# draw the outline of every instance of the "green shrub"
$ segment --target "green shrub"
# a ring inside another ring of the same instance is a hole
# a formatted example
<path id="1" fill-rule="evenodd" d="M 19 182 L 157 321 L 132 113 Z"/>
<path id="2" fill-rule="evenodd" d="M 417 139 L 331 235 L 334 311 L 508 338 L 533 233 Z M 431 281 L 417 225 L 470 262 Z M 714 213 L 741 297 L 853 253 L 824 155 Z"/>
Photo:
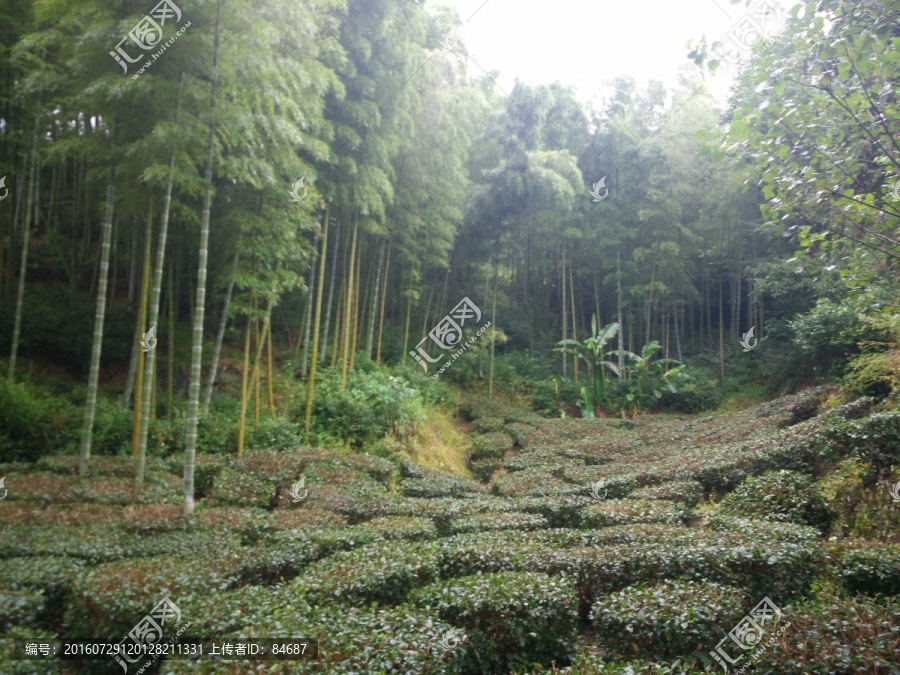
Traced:
<path id="1" fill-rule="evenodd" d="M 342 604 L 363 605 L 373 602 L 385 604 L 401 604 L 411 590 L 430 583 L 437 578 L 437 566 L 434 546 L 430 544 L 389 542 L 337 553 L 312 565 L 292 583 L 297 592 L 315 604 L 331 600 Z"/>
<path id="2" fill-rule="evenodd" d="M 164 532 L 150 535 L 128 532 L 119 527 L 105 523 L 98 523 L 93 525 L 80 526 L 64 525 L 17 525 L 4 527 L 4 537 L 0 537 L 0 558 L 55 556 L 77 558 L 90 563 L 97 563 L 159 555 L 188 555 L 198 550 L 226 548 L 239 545 L 238 535 L 225 529 L 214 530 L 205 528 L 187 532 Z"/>
<path id="3" fill-rule="evenodd" d="M 349 441 L 356 447 L 361 447 L 396 432 L 402 435 L 424 419 L 425 405 L 422 395 L 404 377 L 396 377 L 380 370 L 368 373 L 357 370 L 352 371 L 344 387 L 337 369 L 325 369 L 317 385 L 313 413 L 313 433 L 327 437 Z"/>
<path id="4" fill-rule="evenodd" d="M 892 411 L 870 415 L 862 419 L 832 424 L 825 429 L 824 434 L 829 449 L 840 457 L 852 455 L 872 465 L 874 479 L 884 478 L 889 475 L 892 467 L 900 463 L 900 412 Z"/>
<path id="5" fill-rule="evenodd" d="M 129 456 L 103 457 L 95 457 L 90 458 L 89 472 L 91 476 L 97 476 L 127 478 L 135 478 L 135 461 Z M 80 459 L 79 455 L 45 455 L 38 460 L 34 466 L 34 470 L 62 475 L 77 475 Z M 146 472 L 144 476 L 165 472 L 167 466 L 153 458 L 148 458 L 146 464 Z"/>
<path id="6" fill-rule="evenodd" d="M 770 472 L 758 477 L 750 477 L 733 492 L 724 497 L 717 508 L 717 513 L 741 517 L 755 517 L 773 521 L 789 522 L 817 527 L 824 532 L 828 531 L 833 516 L 831 510 L 813 478 L 797 473 L 783 470 L 776 472 Z"/>
<path id="7" fill-rule="evenodd" d="M 503 465 L 500 459 L 481 459 L 479 460 L 468 460 L 468 465 L 474 477 L 479 480 L 485 481 L 489 480 L 494 473 Z"/>
<path id="8" fill-rule="evenodd" d="M 793 523 L 744 518 L 737 518 L 717 513 L 711 513 L 708 519 L 709 527 L 715 530 L 725 532 L 737 532 L 752 539 L 765 538 L 773 538 L 779 541 L 790 542 L 807 545 L 819 542 L 821 538 L 821 532 L 817 528 Z"/>
<path id="9" fill-rule="evenodd" d="M 0 383 L 0 454 L 6 461 L 19 460 L 33 462 L 43 455 L 60 453 L 70 444 L 74 444 L 77 438 L 79 413 L 76 407 L 63 399 L 29 383 L 13 383 L 4 378 Z"/>
<path id="10" fill-rule="evenodd" d="M 637 489 L 628 496 L 634 499 L 656 499 L 669 500 L 682 503 L 689 507 L 695 506 L 704 496 L 703 485 L 696 481 L 675 481 Z"/>
<path id="11" fill-rule="evenodd" d="M 679 524 L 687 521 L 687 513 L 684 506 L 676 502 L 659 499 L 617 499 L 602 502 L 585 507 L 583 513 L 583 526 L 593 528 L 643 522 L 650 522 L 672 524 Z"/>
<path id="12" fill-rule="evenodd" d="M 205 498 L 210 492 L 217 477 L 226 464 L 225 459 L 218 455 L 207 455 L 197 453 L 194 460 L 194 481 L 195 499 Z M 183 470 L 184 460 L 183 456 L 174 456 L 166 461 L 166 465 L 171 473 L 178 476 L 183 476 Z"/>
<path id="13" fill-rule="evenodd" d="M 511 512 L 512 513 L 483 513 L 460 518 L 451 521 L 447 529 L 451 534 L 479 531 L 509 529 L 525 531 L 547 527 L 548 523 L 542 515 Z"/>
<path id="14" fill-rule="evenodd" d="M 716 583 L 672 580 L 649 584 L 638 584 L 600 598 L 594 605 L 590 617 L 603 644 L 623 656 L 652 657 L 669 657 L 705 650 L 708 645 L 717 643 L 725 628 L 737 622 L 748 608 L 746 596 L 742 590 Z"/>
<path id="15" fill-rule="evenodd" d="M 881 594 L 888 596 L 900 594 L 900 545 L 895 544 L 879 547 L 863 548 L 846 553 L 841 559 L 840 572 L 845 588 L 852 593 Z"/>
<path id="16" fill-rule="evenodd" d="M 246 616 L 250 619 L 241 633 L 263 637 L 290 637 L 296 635 L 319 635 L 320 659 L 316 661 L 265 661 L 239 660 L 228 662 L 213 660 L 198 662 L 183 660 L 165 661 L 165 672 L 170 674 L 203 673 L 222 675 L 244 675 L 248 672 L 266 672 L 281 675 L 317 675 L 324 672 L 336 675 L 358 675 L 362 673 L 438 673 L 449 675 L 462 675 L 460 663 L 464 653 L 461 647 L 444 653 L 441 646 L 451 626 L 412 606 L 404 605 L 395 608 L 340 606 L 323 606 L 311 607 L 295 595 L 276 592 L 255 596 L 246 588 L 231 594 L 217 593 L 212 599 L 226 603 L 222 611 L 210 602 L 214 616 L 222 619 L 210 625 L 233 625 L 228 616 Z M 208 627 L 205 635 L 222 635 Z M 285 590 L 294 590 L 287 584 Z"/>
<path id="17" fill-rule="evenodd" d="M 302 444 L 301 433 L 302 429 L 297 424 L 286 418 L 264 418 L 258 425 L 250 430 L 245 440 L 245 447 L 264 450 L 283 451 L 294 450 Z"/>
<path id="18" fill-rule="evenodd" d="M 200 417 L 198 425 L 196 453 L 213 455 L 236 451 L 237 446 L 238 424 L 235 420 L 239 417 L 231 412 L 217 409 L 214 405 L 207 414 Z M 176 407 L 175 412 L 171 420 L 160 418 L 152 420 L 148 432 L 148 447 L 154 449 L 160 456 L 171 457 L 175 460 L 183 460 L 185 436 L 186 413 L 184 409 Z"/>
<path id="19" fill-rule="evenodd" d="M 677 392 L 665 391 L 659 401 L 659 406 L 665 410 L 672 410 L 689 414 L 695 414 L 714 409 L 718 407 L 722 401 L 722 394 L 717 384 L 711 380 L 703 380 L 701 381 L 689 381 L 681 385 Z"/>
<path id="20" fill-rule="evenodd" d="M 434 612 L 444 621 L 464 629 L 468 638 L 463 667 L 466 672 L 506 674 L 537 663 L 547 666 L 552 662 L 568 662 L 574 654 L 574 636 L 576 627 L 575 590 L 570 580 L 531 573 L 499 573 L 445 581 L 415 591 L 411 596 L 413 603 Z"/>
<path id="21" fill-rule="evenodd" d="M 475 431 L 480 434 L 488 434 L 494 432 L 501 432 L 504 428 L 504 422 L 502 418 L 487 416 L 477 418 L 471 423 Z"/>
<path id="22" fill-rule="evenodd" d="M 830 675 L 834 673 L 897 673 L 897 628 L 900 624 L 900 601 L 892 599 L 877 602 L 864 596 L 841 598 L 831 595 L 825 595 L 813 600 L 803 601 L 783 609 L 784 617 L 781 622 L 787 628 L 774 645 L 760 652 L 753 664 L 754 672 L 763 675 L 779 675 L 790 672 L 818 675 Z"/>
<path id="23" fill-rule="evenodd" d="M 276 494 L 276 487 L 273 483 L 257 476 L 243 472 L 231 466 L 227 466 L 220 471 L 216 477 L 212 488 L 209 494 L 209 501 L 214 505 L 268 508 L 272 505 Z"/>
<path id="24" fill-rule="evenodd" d="M 35 628 L 39 626 L 39 618 L 45 613 L 45 597 L 42 591 L 27 592 L 23 591 L 0 591 L 0 634 L 4 634 L 14 626 Z"/>
<path id="25" fill-rule="evenodd" d="M 49 672 L 61 672 L 61 661 L 47 660 L 21 660 L 15 659 L 15 641 L 18 639 L 29 642 L 37 642 L 41 640 L 56 639 L 58 635 L 42 628 L 11 627 L 0 640 L 0 662 L 4 667 L 4 675 L 45 675 Z"/>
<path id="26" fill-rule="evenodd" d="M 143 483 L 136 483 L 133 478 L 123 478 L 100 476 L 75 477 L 34 473 L 18 476 L 10 482 L 8 499 L 15 502 L 22 501 L 42 505 L 71 503 L 78 504 L 123 505 L 133 504 L 176 503 L 183 502 L 180 480 L 168 474 L 149 474 Z"/>
<path id="27" fill-rule="evenodd" d="M 505 452 L 513 448 L 513 442 L 511 437 L 506 432 L 495 431 L 476 436 L 473 438 L 470 456 L 473 460 L 484 459 L 498 459 L 502 458 Z"/>
<path id="28" fill-rule="evenodd" d="M 842 371 L 848 357 L 859 352 L 858 346 L 860 342 L 878 340 L 884 337 L 883 331 L 876 330 L 871 324 L 862 318 L 868 308 L 864 299 L 843 299 L 840 303 L 836 303 L 827 298 L 820 298 L 813 309 L 788 322 L 795 335 L 793 341 L 808 357 L 813 358 L 823 367 L 826 375 L 832 367 Z"/>
<path id="29" fill-rule="evenodd" d="M 578 528 L 583 526 L 583 508 L 591 502 L 590 498 L 573 495 L 566 497 L 553 498 L 535 497 L 522 497 L 511 500 L 516 509 L 523 512 L 541 515 L 547 520 L 547 526 L 555 528 Z"/>
<path id="30" fill-rule="evenodd" d="M 490 486 L 492 493 L 499 496 L 508 497 L 533 496 L 543 496 L 549 495 L 558 496 L 576 493 L 578 489 L 549 473 L 546 467 L 534 467 L 495 477 Z"/>
<path id="31" fill-rule="evenodd" d="M 403 495 L 408 497 L 425 498 L 458 497 L 462 495 L 465 491 L 462 487 L 451 480 L 447 480 L 434 476 L 424 476 L 420 478 L 405 478 L 400 481 L 399 487 L 400 491 Z"/>

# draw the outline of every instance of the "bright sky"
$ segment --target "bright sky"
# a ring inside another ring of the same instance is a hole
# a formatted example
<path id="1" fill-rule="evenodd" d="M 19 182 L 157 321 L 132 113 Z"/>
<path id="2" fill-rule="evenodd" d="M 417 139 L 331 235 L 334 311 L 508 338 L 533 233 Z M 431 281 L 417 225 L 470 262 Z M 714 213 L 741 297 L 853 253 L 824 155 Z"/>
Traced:
<path id="1" fill-rule="evenodd" d="M 674 87 L 679 67 L 695 67 L 687 58 L 686 43 L 705 34 L 709 41 L 720 39 L 748 11 L 745 2 L 733 5 L 727 0 L 488 0 L 431 0 L 456 8 L 463 24 L 455 33 L 465 45 L 470 58 L 486 71 L 500 70 L 499 84 L 508 94 L 516 78 L 535 84 L 558 81 L 573 85 L 582 99 L 596 99 L 604 82 L 623 75 L 630 75 L 640 84 L 654 78 Z M 708 79 L 710 88 L 718 97 L 725 97 L 730 79 L 724 73 Z M 469 61 L 468 68 L 472 76 L 481 76 L 481 70 Z"/>

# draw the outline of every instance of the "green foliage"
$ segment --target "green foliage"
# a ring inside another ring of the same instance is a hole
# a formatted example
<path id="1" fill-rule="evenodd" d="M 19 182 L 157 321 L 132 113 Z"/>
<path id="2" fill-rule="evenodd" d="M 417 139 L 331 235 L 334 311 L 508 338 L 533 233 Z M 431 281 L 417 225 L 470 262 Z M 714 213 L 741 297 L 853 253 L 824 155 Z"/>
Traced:
<path id="1" fill-rule="evenodd" d="M 43 592 L 0 591 L 0 634 L 4 634 L 14 626 L 29 627 L 33 628 L 39 626 L 39 619 L 45 610 L 45 600 Z"/>
<path id="2" fill-rule="evenodd" d="M 656 499 L 669 500 L 682 503 L 689 507 L 695 506 L 704 496 L 703 486 L 698 481 L 673 481 L 654 486 L 650 486 L 638 489 L 628 495 L 633 499 Z"/>
<path id="3" fill-rule="evenodd" d="M 618 408 L 636 413 L 655 405 L 665 391 L 675 394 L 677 377 L 685 366 L 674 359 L 665 358 L 653 360 L 653 356 L 663 347 L 654 339 L 643 346 L 639 355 L 626 350 L 615 350 L 609 353 L 615 355 L 621 354 L 629 361 L 619 382 L 621 387 L 627 380 L 628 388 L 616 402 Z M 669 369 L 668 364 L 678 364 Z"/>
<path id="4" fill-rule="evenodd" d="M 688 516 L 684 506 L 672 501 L 660 499 L 612 499 L 588 506 L 584 510 L 583 521 L 585 527 L 604 527 L 616 525 L 645 522 L 676 524 L 684 522 Z"/>
<path id="5" fill-rule="evenodd" d="M 866 321 L 865 316 L 868 306 L 863 300 L 845 299 L 839 304 L 823 297 L 810 312 L 798 316 L 788 323 L 795 334 L 794 342 L 807 356 L 813 358 L 822 365 L 826 374 L 833 368 L 839 372 L 843 370 L 849 357 L 859 352 L 858 346 L 860 342 L 876 340 L 884 335 L 873 328 L 870 322 Z"/>
<path id="6" fill-rule="evenodd" d="M 474 437 L 472 443 L 472 448 L 470 454 L 471 459 L 475 460 L 482 459 L 498 459 L 502 458 L 505 452 L 513 448 L 513 442 L 509 434 L 498 431 L 483 434 Z"/>
<path id="7" fill-rule="evenodd" d="M 852 593 L 879 594 L 890 596 L 900 594 L 900 545 L 895 544 L 878 547 L 868 547 L 848 552 L 840 560 L 840 574 L 846 589 Z"/>
<path id="8" fill-rule="evenodd" d="M 868 320 L 872 327 L 883 330 L 887 337 L 883 342 L 862 341 L 858 345 L 862 353 L 852 358 L 846 372 L 845 379 L 851 391 L 861 396 L 872 396 L 882 399 L 897 391 L 900 391 L 900 314 L 879 316 Z"/>
<path id="9" fill-rule="evenodd" d="M 372 602 L 389 605 L 402 603 L 411 590 L 428 584 L 437 578 L 437 570 L 433 546 L 429 544 L 390 542 L 340 552 L 309 567 L 293 584 L 298 594 L 318 603 L 328 600 L 347 605 L 366 605 Z"/>
<path id="10" fill-rule="evenodd" d="M 561 577 L 554 578 L 532 573 L 498 573 L 445 581 L 415 591 L 410 598 L 414 604 L 435 612 L 440 619 L 463 629 L 469 641 L 458 648 L 465 650 L 464 669 L 469 672 L 505 674 L 535 663 L 549 665 L 552 661 L 561 662 L 570 659 L 574 651 L 573 637 L 576 623 L 575 591 L 571 581 Z"/>
<path id="11" fill-rule="evenodd" d="M 784 470 L 764 474 L 758 477 L 750 477 L 733 492 L 725 496 L 718 506 L 717 513 L 742 517 L 757 517 L 766 520 L 794 523 L 819 527 L 823 533 L 828 532 L 833 515 L 815 480 L 809 476 Z"/>
<path id="12" fill-rule="evenodd" d="M 674 581 L 651 584 L 638 584 L 601 598 L 594 604 L 590 617 L 603 644 L 624 657 L 635 656 L 649 658 L 668 657 L 704 650 L 706 646 L 718 642 L 725 627 L 735 624 L 748 608 L 748 599 L 742 590 L 713 582 Z"/>
<path id="13" fill-rule="evenodd" d="M 824 594 L 817 598 L 799 602 L 785 609 L 781 624 L 790 624 L 774 646 L 761 652 L 753 667 L 755 672 L 767 675 L 779 675 L 786 672 L 799 672 L 820 675 L 831 673 L 892 673 L 896 668 L 896 626 L 900 625 L 900 603 L 895 599 L 888 601 L 875 601 L 864 596 L 845 598 Z"/>
<path id="14" fill-rule="evenodd" d="M 598 328 L 596 314 L 592 318 L 592 336 L 581 342 L 574 340 L 563 340 L 558 343 L 559 347 L 555 351 L 559 351 L 565 354 L 573 354 L 586 363 L 591 379 L 592 386 L 589 395 L 585 397 L 585 404 L 582 410 L 582 415 L 586 417 L 593 411 L 588 403 L 592 401 L 594 406 L 601 406 L 607 404 L 606 395 L 607 371 L 619 377 L 623 376 L 617 366 L 606 359 L 605 347 L 615 336 L 619 332 L 620 326 L 617 322 Z"/>
<path id="15" fill-rule="evenodd" d="M 447 531 L 452 534 L 481 531 L 512 529 L 516 530 L 525 531 L 547 527 L 548 523 L 542 515 L 511 512 L 501 513 L 483 513 L 457 518 L 450 522 Z"/>
<path id="16" fill-rule="evenodd" d="M 676 392 L 664 391 L 659 401 L 660 408 L 667 410 L 673 410 L 689 414 L 694 414 L 714 409 L 722 402 L 722 393 L 714 380 L 689 380 L 681 385 Z"/>
<path id="17" fill-rule="evenodd" d="M 560 417 L 561 406 L 573 405 L 580 400 L 582 387 L 569 378 L 559 378 L 555 377 L 550 381 L 538 381 L 533 384 L 531 397 L 533 409 L 543 415 L 556 418 Z"/>
<path id="18" fill-rule="evenodd" d="M 276 494 L 276 488 L 274 484 L 260 477 L 249 474 L 232 467 L 224 467 L 215 477 L 212 489 L 209 493 L 209 499 L 213 504 L 220 505 L 242 506 L 262 508 L 267 508 L 271 506 Z"/>
<path id="19" fill-rule="evenodd" d="M 893 411 L 873 414 L 862 419 L 847 421 L 834 420 L 825 429 L 823 434 L 828 450 L 839 457 L 854 456 L 867 463 L 872 468 L 865 482 L 870 483 L 879 478 L 889 476 L 892 467 L 900 463 L 900 412 Z"/>
<path id="20" fill-rule="evenodd" d="M 348 440 L 357 448 L 379 440 L 390 433 L 402 437 L 414 428 L 425 417 L 425 401 L 421 393 L 402 377 L 396 377 L 381 371 L 369 373 L 354 371 L 348 377 L 346 388 L 342 390 L 339 369 L 323 370 L 315 392 L 313 433 L 328 438 Z"/>
<path id="21" fill-rule="evenodd" d="M 73 292 L 70 287 L 59 285 L 43 285 L 32 287 L 26 286 L 22 319 L 19 348 L 23 354 L 48 356 L 78 377 L 86 376 L 89 366 L 96 300 L 85 292 Z M 102 352 L 105 364 L 122 364 L 128 362 L 134 331 L 134 315 L 121 307 L 108 306 L 105 319 Z M 5 302 L 0 305 L 0 348 L 8 355 L 11 346 L 14 302 Z"/>
<path id="22" fill-rule="evenodd" d="M 68 443 L 74 442 L 76 435 L 72 430 L 77 427 L 78 411 L 74 406 L 60 398 L 27 383 L 11 383 L 4 377 L 0 383 L 0 453 L 7 460 L 17 460 L 35 461 L 44 454 L 53 454 L 63 451 Z"/>

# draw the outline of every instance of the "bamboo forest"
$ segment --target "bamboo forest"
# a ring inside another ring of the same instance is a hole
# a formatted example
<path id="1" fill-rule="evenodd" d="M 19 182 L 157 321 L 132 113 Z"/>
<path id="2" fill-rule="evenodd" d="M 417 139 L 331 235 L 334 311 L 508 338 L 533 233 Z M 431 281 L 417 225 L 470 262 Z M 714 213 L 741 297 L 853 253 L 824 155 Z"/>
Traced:
<path id="1" fill-rule="evenodd" d="M 355 675 L 655 675 L 711 673 L 900 675 L 900 0 L 710 0 L 530 3 L 507 0 L 0 0 L 0 675 L 96 674 Z"/>

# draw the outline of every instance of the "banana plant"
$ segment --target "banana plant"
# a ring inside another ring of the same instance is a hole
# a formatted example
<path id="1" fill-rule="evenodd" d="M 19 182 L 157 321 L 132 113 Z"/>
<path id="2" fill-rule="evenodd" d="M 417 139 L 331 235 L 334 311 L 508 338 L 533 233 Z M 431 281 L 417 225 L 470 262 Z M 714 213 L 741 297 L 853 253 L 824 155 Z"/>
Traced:
<path id="1" fill-rule="evenodd" d="M 643 346 L 640 354 L 636 354 L 627 350 L 613 350 L 610 355 L 622 355 L 630 361 L 626 368 L 628 379 L 632 384 L 629 392 L 624 395 L 633 415 L 648 407 L 662 396 L 665 390 L 672 392 L 677 391 L 675 385 L 669 378 L 681 372 L 685 366 L 675 359 L 666 358 L 654 360 L 651 359 L 661 348 L 660 342 L 653 340 Z M 668 364 L 678 364 L 669 369 Z"/>
<path id="2" fill-rule="evenodd" d="M 616 364 L 606 360 L 605 347 L 619 331 L 620 325 L 616 323 L 612 323 L 598 330 L 596 315 L 592 315 L 592 332 L 594 336 L 581 341 L 570 339 L 558 341 L 559 347 L 553 350 L 575 355 L 586 363 L 591 377 L 592 385 L 589 397 L 583 390 L 584 401 L 581 406 L 583 416 L 587 417 L 589 409 L 593 406 L 594 417 L 598 410 L 605 402 L 607 379 L 607 370 L 621 378 L 621 374 Z"/>

